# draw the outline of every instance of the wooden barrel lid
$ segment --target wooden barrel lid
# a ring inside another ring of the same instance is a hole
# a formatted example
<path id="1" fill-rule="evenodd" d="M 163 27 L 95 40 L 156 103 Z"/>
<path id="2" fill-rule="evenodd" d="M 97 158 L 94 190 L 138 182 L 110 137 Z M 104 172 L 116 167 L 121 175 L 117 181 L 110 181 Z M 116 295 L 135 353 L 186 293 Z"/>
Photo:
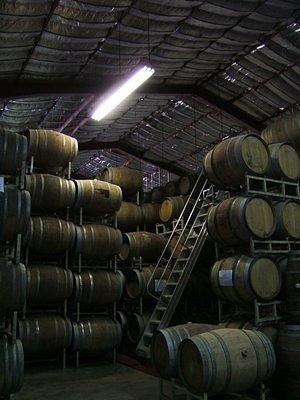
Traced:
<path id="1" fill-rule="evenodd" d="M 153 341 L 151 346 L 152 356 L 155 361 L 155 366 L 157 370 L 162 376 L 166 374 L 166 371 L 168 371 L 170 366 L 170 356 L 169 358 L 170 352 L 169 347 L 166 338 L 162 332 L 158 331 L 153 337 Z"/>
<path id="2" fill-rule="evenodd" d="M 300 239 L 300 204 L 297 203 L 292 201 L 288 201 L 290 202 L 286 202 L 282 210 L 282 224 L 283 222 L 285 228 L 289 235 L 290 236 L 295 239 Z"/>
<path id="3" fill-rule="evenodd" d="M 129 243 L 123 243 L 123 244 L 119 253 L 119 258 L 122 260 L 126 260 L 129 256 L 130 251 L 130 247 Z"/>
<path id="4" fill-rule="evenodd" d="M 258 198 L 253 198 L 247 203 L 245 213 L 245 219 L 248 227 L 255 237 L 262 238 L 262 239 L 270 237 L 273 233 L 275 224 L 275 219 L 273 210 L 270 204 L 266 200 L 256 197 Z"/>
<path id="5" fill-rule="evenodd" d="M 271 259 L 267 257 L 260 257 L 253 263 L 250 274 L 250 279 L 251 285 L 258 298 L 266 300 L 270 300 L 276 297 L 280 291 L 281 285 L 281 275 L 278 267 L 275 262 Z"/>
<path id="6" fill-rule="evenodd" d="M 171 219 L 173 211 L 173 203 L 171 198 L 166 198 L 162 203 L 159 210 L 159 214 L 160 218 L 163 222 L 167 222 Z"/>
<path id="7" fill-rule="evenodd" d="M 292 180 L 297 180 L 299 177 L 300 171 L 300 161 L 299 156 L 297 152 L 291 145 L 284 143 L 280 146 L 280 147 L 278 151 L 278 160 L 280 167 L 282 171 L 286 177 Z"/>
<path id="8" fill-rule="evenodd" d="M 184 248 L 185 247 L 183 243 L 181 243 L 184 241 L 183 237 L 181 240 L 182 242 L 178 242 L 179 238 L 179 234 L 174 234 L 174 235 L 171 239 L 169 246 L 169 250 L 171 254 L 176 245 L 177 246 L 174 252 L 173 256 L 174 258 L 178 258 L 180 255 L 180 254 Z"/>
<path id="9" fill-rule="evenodd" d="M 243 140 L 241 144 L 241 151 L 242 157 L 248 168 L 256 174 L 264 174 L 268 169 L 270 161 L 270 156 L 266 144 L 258 137 L 254 135 L 246 135 Z"/>

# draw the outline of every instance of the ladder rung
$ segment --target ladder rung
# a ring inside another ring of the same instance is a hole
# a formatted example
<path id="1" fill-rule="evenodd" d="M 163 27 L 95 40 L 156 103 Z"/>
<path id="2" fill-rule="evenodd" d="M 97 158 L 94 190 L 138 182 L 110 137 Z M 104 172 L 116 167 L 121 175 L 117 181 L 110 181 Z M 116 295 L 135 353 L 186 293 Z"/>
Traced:
<path id="1" fill-rule="evenodd" d="M 144 332 L 143 336 L 150 338 L 154 335 L 153 334 L 149 332 Z"/>
<path id="2" fill-rule="evenodd" d="M 188 261 L 189 258 L 178 258 L 177 261 L 178 262 Z"/>
<path id="3" fill-rule="evenodd" d="M 174 273 L 172 272 L 177 273 L 181 273 L 185 270 L 183 269 L 179 269 L 181 270 L 173 270 L 170 272 Z"/>
<path id="4" fill-rule="evenodd" d="M 157 307 L 156 310 L 159 311 L 163 311 L 163 313 L 166 309 L 166 307 Z"/>
<path id="5" fill-rule="evenodd" d="M 177 284 L 177 282 L 169 282 L 165 285 L 168 286 L 176 286 Z"/>
<path id="6" fill-rule="evenodd" d="M 152 324 L 159 325 L 161 321 L 162 320 L 150 320 L 150 322 L 149 320 L 150 324 Z"/>

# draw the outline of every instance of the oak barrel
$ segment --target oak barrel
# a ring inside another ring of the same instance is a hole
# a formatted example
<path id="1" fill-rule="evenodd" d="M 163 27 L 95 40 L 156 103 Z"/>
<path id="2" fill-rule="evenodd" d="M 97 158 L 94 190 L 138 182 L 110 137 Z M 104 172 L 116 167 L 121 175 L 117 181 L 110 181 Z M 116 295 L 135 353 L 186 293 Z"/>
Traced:
<path id="1" fill-rule="evenodd" d="M 300 240 L 300 203 L 292 200 L 288 200 L 286 201 L 279 202 L 274 205 L 275 214 L 276 218 L 276 226 L 275 231 L 273 235 L 279 238 L 285 239 L 289 237 L 295 240 Z"/>
<path id="2" fill-rule="evenodd" d="M 62 304 L 63 300 L 69 298 L 73 291 L 73 273 L 69 270 L 52 265 L 43 265 L 39 266 L 31 266 L 27 267 L 27 304 Z"/>
<path id="3" fill-rule="evenodd" d="M 15 175 L 20 173 L 21 169 L 25 167 L 25 164 L 27 157 L 28 146 L 26 137 L 12 132 L 0 132 L 0 174 L 9 175 Z"/>
<path id="4" fill-rule="evenodd" d="M 135 345 L 137 344 L 142 336 L 144 331 L 146 327 L 147 322 L 150 318 L 150 314 L 145 314 L 141 315 L 137 313 L 132 313 L 127 315 L 126 336 L 127 341 L 132 344 Z"/>
<path id="5" fill-rule="evenodd" d="M 211 272 L 211 280 L 212 288 L 215 294 L 222 299 L 228 300 L 235 303 L 253 302 L 256 299 L 268 301 L 273 299 L 279 294 L 281 287 L 281 274 L 278 265 L 271 258 L 263 256 L 258 256 L 253 258 L 243 255 L 238 255 L 226 258 L 217 261 L 213 266 Z"/>
<path id="6" fill-rule="evenodd" d="M 107 182 L 120 186 L 125 197 L 128 196 L 133 195 L 142 189 L 143 182 L 142 179 L 142 174 L 140 171 L 136 170 L 126 167 L 107 167 L 101 172 L 100 179 Z"/>
<path id="7" fill-rule="evenodd" d="M 119 254 L 120 259 L 123 260 L 142 257 L 142 261 L 148 262 L 157 261 L 161 255 L 167 243 L 167 239 L 161 235 L 149 232 L 143 231 L 133 232 L 127 233 L 123 235 L 123 244 Z"/>
<path id="8" fill-rule="evenodd" d="M 300 323 L 300 256 L 291 254 L 287 260 L 287 267 L 284 273 L 284 282 L 286 301 L 287 312 L 291 321 L 295 322 Z"/>
<path id="9" fill-rule="evenodd" d="M 121 230 L 110 227 L 98 224 L 86 224 L 88 225 L 76 226 L 76 252 L 80 253 L 84 256 L 89 258 L 93 258 L 102 259 L 109 258 L 119 253 L 123 242 Z"/>
<path id="10" fill-rule="evenodd" d="M 154 271 L 154 276 L 151 282 L 150 291 L 155 293 L 155 281 L 160 280 L 164 271 L 163 267 L 155 269 L 152 265 L 148 267 L 145 267 L 140 270 L 133 268 L 128 268 L 124 270 L 125 280 L 125 288 L 126 296 L 131 299 L 136 299 L 144 296 L 148 297 L 147 286 L 150 279 Z M 163 279 L 165 280 L 169 277 L 169 273 L 167 270 L 164 274 Z"/>
<path id="11" fill-rule="evenodd" d="M 111 214 L 119 210 L 121 206 L 122 200 L 122 191 L 120 187 L 116 185 L 96 179 L 92 180 L 87 179 L 83 180 L 73 180 L 76 187 L 76 201 L 74 207 L 76 209 L 82 207 L 84 214 L 95 216 L 102 216 L 106 214 Z"/>
<path id="12" fill-rule="evenodd" d="M 18 320 L 18 333 L 23 345 L 25 355 L 29 355 L 38 358 L 46 356 L 50 356 L 59 355 L 63 350 L 71 345 L 73 335 L 71 322 L 68 318 L 64 319 L 61 315 L 47 314 L 41 315 L 30 315 L 23 320 L 21 319 Z"/>
<path id="13" fill-rule="evenodd" d="M 273 234 L 275 227 L 275 218 L 272 205 L 265 199 L 258 197 L 232 197 L 224 200 L 209 210 L 207 221 L 207 228 L 210 235 L 215 241 L 231 245 L 236 245 L 241 242 L 249 242 L 251 236 L 262 239 L 268 238 Z"/>
<path id="14" fill-rule="evenodd" d="M 271 377 L 274 372 L 276 361 L 275 354 L 272 343 L 263 333 L 248 330 L 228 329 L 220 329 L 196 335 L 181 342 L 178 352 L 178 366 L 179 374 L 184 384 L 191 392 L 198 393 L 206 392 L 211 396 L 219 394 L 240 392 L 253 387 Z"/>
<path id="15" fill-rule="evenodd" d="M 263 130 L 262 135 L 263 139 L 269 144 L 277 143 L 286 142 L 294 146 L 300 151 L 300 138 L 299 134 L 300 130 L 300 112 L 297 111 L 289 115 L 282 115 L 277 118 Z"/>
<path id="16" fill-rule="evenodd" d="M 300 373 L 299 375 L 300 367 L 300 325 L 284 325 L 280 327 L 278 340 L 277 343 L 277 355 L 278 383 L 281 390 L 281 398 L 288 400 L 300 400 Z"/>
<path id="17" fill-rule="evenodd" d="M 55 175 L 45 174 L 34 174 L 30 175 L 26 175 L 25 182 L 25 187 L 29 192 L 31 196 L 32 211 L 51 212 L 61 211 L 73 206 L 75 201 L 75 185 L 73 181 L 65 179 Z"/>
<path id="18" fill-rule="evenodd" d="M 15 264 L 12 260 L 2 257 L 0 259 L 0 316 L 9 316 L 15 311 L 22 311 L 25 304 L 26 296 L 26 267 L 21 263 Z"/>
<path id="19" fill-rule="evenodd" d="M 0 193 L 0 241 L 8 241 L 15 240 L 18 234 L 24 234 L 28 228 L 30 219 L 31 205 L 31 201 L 29 191 L 21 190 L 14 185 L 6 185 L 4 191 Z"/>
<path id="20" fill-rule="evenodd" d="M 163 187 L 154 187 L 151 192 L 151 202 L 156 203 L 162 203 L 165 197 L 165 188 Z"/>
<path id="21" fill-rule="evenodd" d="M 178 193 L 178 181 L 175 181 L 173 180 L 166 183 L 164 191 L 165 191 L 166 196 L 172 197 L 177 195 Z"/>
<path id="22" fill-rule="evenodd" d="M 167 197 L 162 203 L 159 210 L 160 219 L 164 222 L 170 222 L 175 219 L 178 219 L 185 205 L 186 199 L 185 197 L 177 196 L 175 197 Z"/>
<path id="23" fill-rule="evenodd" d="M 75 225 L 71 222 L 52 217 L 39 217 L 35 216 L 30 219 L 29 228 L 25 235 L 23 245 L 29 245 L 30 250 L 35 253 L 52 254 L 57 254 L 70 249 L 74 246 L 75 240 Z"/>
<path id="24" fill-rule="evenodd" d="M 211 182 L 216 185 L 222 187 L 231 187 L 241 185 L 245 183 L 245 174 L 247 173 L 251 175 L 263 175 L 269 170 L 270 164 L 270 155 L 268 147 L 264 141 L 260 137 L 253 134 L 248 134 L 230 138 L 220 142 L 211 150 L 207 154 L 204 159 L 203 164 L 206 175 Z"/>
<path id="25" fill-rule="evenodd" d="M 167 328 L 158 330 L 154 333 L 151 345 L 151 353 L 152 363 L 161 378 L 169 379 L 178 376 L 177 365 L 177 354 L 180 343 L 184 340 L 198 334 L 207 332 L 217 328 L 216 325 L 189 323 L 187 324 L 174 326 Z"/>
<path id="26" fill-rule="evenodd" d="M 194 187 L 198 177 L 198 175 L 188 175 L 180 178 L 178 184 L 178 194 L 185 196 L 189 194 L 192 190 Z"/>
<path id="27" fill-rule="evenodd" d="M 142 208 L 139 206 L 133 203 L 127 202 L 122 202 L 120 209 L 118 210 L 116 215 L 117 219 L 117 228 L 124 232 L 128 232 L 136 230 L 143 222 L 143 217 Z"/>
<path id="28" fill-rule="evenodd" d="M 276 179 L 282 179 L 294 181 L 298 181 L 300 174 L 300 158 L 298 153 L 296 149 L 292 146 L 287 143 L 277 143 L 275 144 L 269 145 L 271 160 L 270 170 L 268 172 L 268 176 L 272 177 Z"/>
<path id="29" fill-rule="evenodd" d="M 122 296 L 124 287 L 124 277 L 122 272 L 120 271 L 115 272 L 110 270 L 99 270 L 87 270 L 78 274 L 79 284 L 79 291 L 75 295 L 76 301 L 79 301 L 81 305 L 85 305 L 94 306 L 110 304 L 119 301 Z"/>
<path id="30" fill-rule="evenodd" d="M 17 392 L 22 388 L 24 376 L 24 358 L 23 347 L 21 341 L 17 339 L 14 343 L 10 340 L 12 339 L 6 335 L 0 335 L 0 368 L 1 372 L 0 377 L 0 396 L 4 398 L 10 398 L 10 395 Z"/>
<path id="31" fill-rule="evenodd" d="M 144 224 L 148 227 L 152 227 L 156 225 L 157 223 L 161 223 L 160 215 L 159 214 L 160 204 L 156 203 L 147 203 L 141 205 L 143 224 Z"/>
<path id="32" fill-rule="evenodd" d="M 34 166 L 43 168 L 43 169 L 47 170 L 60 167 L 64 167 L 76 157 L 78 152 L 78 143 L 76 139 L 62 133 L 53 130 L 33 129 L 28 129 L 25 133 L 28 139 L 29 144 L 28 149 L 28 157 L 34 156 Z"/>
<path id="33" fill-rule="evenodd" d="M 99 317 L 91 317 L 81 320 L 77 323 L 73 322 L 73 326 L 74 338 L 72 348 L 73 350 L 78 351 L 82 354 L 91 355 L 96 355 L 107 352 L 120 345 L 122 338 L 122 331 L 120 323 L 108 317 L 101 316 Z"/>

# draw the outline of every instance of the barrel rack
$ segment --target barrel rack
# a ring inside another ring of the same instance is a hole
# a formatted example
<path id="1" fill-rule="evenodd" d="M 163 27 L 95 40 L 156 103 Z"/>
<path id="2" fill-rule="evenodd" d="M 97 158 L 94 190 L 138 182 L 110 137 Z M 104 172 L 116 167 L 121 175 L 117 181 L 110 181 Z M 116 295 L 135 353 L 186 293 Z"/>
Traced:
<path id="1" fill-rule="evenodd" d="M 170 380 L 165 380 L 159 377 L 159 400 L 208 400 L 212 398 L 208 393 L 196 394 L 192 393 L 184 387 L 178 382 L 173 378 Z M 258 400 L 267 400 L 266 392 L 266 388 L 264 383 L 262 383 L 257 386 L 254 394 L 247 394 L 249 399 Z M 234 393 L 227 396 L 221 397 L 225 400 L 227 399 L 229 400 L 240 399 L 242 400 L 245 393 L 241 394 L 236 394 Z M 166 393 L 166 386 L 168 390 L 168 393 Z"/>
<path id="2" fill-rule="evenodd" d="M 6 335 L 10 340 L 12 344 L 15 344 L 17 339 L 17 334 L 18 312 L 15 310 L 11 316 L 4 316 L 0 321 L 0 335 Z M 0 247 L 0 256 L 2 257 L 11 259 L 15 264 L 19 264 L 21 260 L 21 247 L 22 235 L 18 234 L 15 240 L 5 244 Z M 25 176 L 26 164 L 27 163 L 23 162 L 20 172 L 15 176 L 10 176 L 4 175 L 0 176 L 0 181 L 1 191 L 5 191 L 5 179 L 8 179 L 12 184 L 16 185 L 19 189 L 23 190 L 25 183 Z M 6 396 L 1 396 L 0 399 L 9 400 L 13 398 L 13 394 Z"/>
<path id="3" fill-rule="evenodd" d="M 63 304 L 47 307 L 46 311 L 52 313 L 57 313 L 61 315 L 64 319 L 68 318 L 68 300 L 64 298 Z M 56 360 L 60 366 L 64 369 L 66 368 L 67 360 L 67 349 L 63 348 L 62 354 L 57 355 L 57 357 L 54 357 L 38 359 L 39 362 L 47 362 L 50 360 Z M 69 269 L 69 250 L 66 250 L 64 254 L 55 256 L 54 258 L 57 261 L 54 261 L 55 264 L 61 262 L 63 268 L 67 270 Z M 70 180 L 71 178 L 71 173 L 72 163 L 68 162 L 67 166 L 57 169 L 57 175 L 63 178 Z M 21 319 L 24 320 L 26 319 L 26 315 L 32 311 L 36 314 L 41 313 L 45 311 L 45 306 L 41 304 L 41 307 L 34 308 L 31 310 L 25 303 L 22 313 Z M 26 174 L 30 174 L 41 172 L 39 170 L 35 170 L 34 160 L 34 156 L 31 156 L 28 164 L 25 170 Z M 24 264 L 27 269 L 30 264 L 30 251 L 28 246 L 22 250 L 24 250 Z M 68 206 L 65 212 L 65 220 L 69 222 L 70 216 L 70 211 Z M 42 264 L 49 262 L 49 260 L 45 260 L 43 255 L 42 258 L 38 256 L 37 259 Z M 34 363 L 37 361 L 34 359 L 32 360 L 25 360 L 30 363 Z M 52 264 L 54 259 L 52 259 L 51 260 Z M 25 179 L 25 173 L 24 175 L 24 181 Z"/>
<path id="4" fill-rule="evenodd" d="M 70 304 L 68 308 L 70 317 L 72 320 L 75 319 L 76 323 L 79 323 L 82 315 L 110 315 L 115 322 L 117 319 L 117 302 L 114 302 L 105 306 L 100 306 L 87 311 L 83 311 L 81 307 L 80 300 L 76 299 L 75 303 Z M 88 263 L 84 258 L 80 251 L 75 259 L 73 267 L 73 271 L 79 274 L 85 269 L 96 269 L 111 270 L 115 273 L 117 273 L 117 256 L 113 256 L 112 258 L 98 261 L 97 260 L 93 260 L 92 264 Z M 89 222 L 89 219 L 85 220 L 84 212 L 82 206 L 78 211 L 77 215 L 75 215 L 76 221 L 79 226 L 83 226 L 84 222 Z M 112 362 L 115 365 L 117 361 L 117 350 L 115 346 L 112 351 L 109 355 Z M 78 369 L 80 365 L 80 351 L 76 350 L 75 353 L 75 365 Z M 117 229 L 117 222 L 116 213 L 112 216 L 113 218 L 112 224 Z M 75 314 L 73 308 L 73 307 L 75 304 Z"/>

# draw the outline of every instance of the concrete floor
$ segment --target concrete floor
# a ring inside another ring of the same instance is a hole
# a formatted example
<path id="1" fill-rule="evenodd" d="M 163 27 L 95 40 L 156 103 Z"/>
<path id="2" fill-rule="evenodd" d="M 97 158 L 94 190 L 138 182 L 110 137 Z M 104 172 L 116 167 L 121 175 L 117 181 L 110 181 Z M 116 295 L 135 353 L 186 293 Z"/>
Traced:
<path id="1" fill-rule="evenodd" d="M 64 370 L 52 368 L 44 368 L 27 370 L 25 374 L 24 386 L 20 392 L 15 395 L 15 400 L 158 400 L 158 379 L 152 376 L 120 364 L 114 366 L 109 364 L 92 367 L 87 367 L 83 366 L 78 369 L 72 368 L 68 368 Z"/>

